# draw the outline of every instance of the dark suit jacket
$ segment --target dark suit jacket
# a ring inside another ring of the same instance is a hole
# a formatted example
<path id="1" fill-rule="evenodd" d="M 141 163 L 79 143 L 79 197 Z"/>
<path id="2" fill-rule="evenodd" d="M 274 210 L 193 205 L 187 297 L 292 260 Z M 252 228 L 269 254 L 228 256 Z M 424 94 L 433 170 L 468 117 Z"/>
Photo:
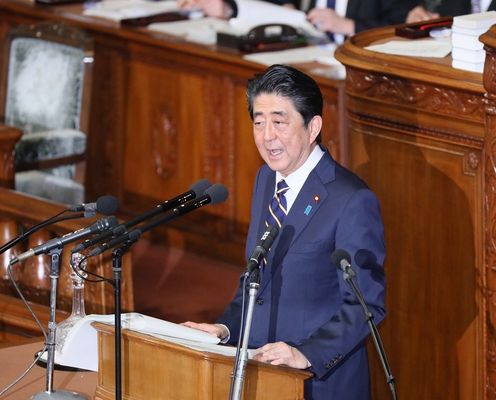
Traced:
<path id="1" fill-rule="evenodd" d="M 357 280 L 376 323 L 380 322 L 385 314 L 384 304 L 385 282 L 382 266 L 385 254 L 382 222 L 377 199 L 360 179 L 342 167 L 326 152 L 314 170 L 310 173 L 267 256 L 267 264 L 263 269 L 250 335 L 249 346 L 254 349 L 271 342 L 283 341 L 299 349 L 311 363 L 315 377 L 305 382 L 305 400 L 369 400 L 369 383 L 367 357 L 364 341 L 369 332 L 362 309 L 344 279 L 342 273 L 331 261 L 331 255 L 336 248 L 346 249 L 352 257 L 357 253 L 361 254 L 360 265 L 353 264 L 357 274 Z M 246 248 L 248 258 L 262 234 L 268 205 L 274 193 L 275 173 L 264 165 L 257 175 L 253 194 L 251 219 Z M 242 291 L 240 287 L 234 299 L 218 321 L 227 325 L 230 329 L 232 342 L 236 342 L 239 334 Z"/>
<path id="2" fill-rule="evenodd" d="M 455 16 L 469 14 L 471 13 L 471 0 L 443 0 L 440 5 L 436 8 L 435 12 L 439 12 L 440 16 Z M 496 0 L 492 0 L 489 6 L 488 11 L 492 11 L 496 10 Z"/>
<path id="3" fill-rule="evenodd" d="M 356 33 L 371 28 L 404 23 L 408 12 L 414 5 L 407 0 L 348 0 L 346 17 L 354 20 Z M 301 0 L 266 0 L 272 3 L 280 5 L 291 4 L 298 8 Z M 234 12 L 233 16 L 237 16 L 237 8 L 235 0 L 223 0 L 233 8 Z M 315 0 L 311 0 L 309 9 L 315 8 Z"/>
<path id="4" fill-rule="evenodd" d="M 360 32 L 367 29 L 395 24 L 404 23 L 411 4 L 406 0 L 348 0 L 346 13 L 346 17 L 355 20 L 355 31 Z M 310 1 L 310 9 L 314 8 L 315 4 L 315 0 Z"/>

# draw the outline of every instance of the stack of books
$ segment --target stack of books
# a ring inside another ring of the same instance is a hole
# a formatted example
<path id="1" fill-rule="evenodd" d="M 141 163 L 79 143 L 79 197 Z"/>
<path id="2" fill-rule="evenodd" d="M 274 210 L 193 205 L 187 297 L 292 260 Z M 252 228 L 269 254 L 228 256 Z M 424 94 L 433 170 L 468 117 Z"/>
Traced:
<path id="1" fill-rule="evenodd" d="M 457 16 L 453 18 L 452 31 L 452 66 L 455 68 L 482 73 L 485 59 L 485 52 L 483 48 L 483 43 L 479 41 L 479 36 L 486 32 L 493 24 L 496 24 L 496 11 L 489 11 L 480 13 Z"/>

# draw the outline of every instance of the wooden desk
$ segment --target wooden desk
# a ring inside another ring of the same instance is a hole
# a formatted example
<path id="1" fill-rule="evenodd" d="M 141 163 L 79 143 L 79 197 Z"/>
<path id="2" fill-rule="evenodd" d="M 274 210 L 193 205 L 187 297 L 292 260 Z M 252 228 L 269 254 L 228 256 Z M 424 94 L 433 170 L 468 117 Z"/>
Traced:
<path id="1" fill-rule="evenodd" d="M 229 399 L 231 379 L 234 358 L 192 349 L 144 334 L 124 329 L 122 333 L 122 397 L 129 400 L 154 399 L 181 400 L 220 400 Z M 304 393 L 304 380 L 311 378 L 312 374 L 307 371 L 272 365 L 251 360 L 246 364 L 242 400 L 303 400 Z M 99 400 L 115 400 L 115 333 L 112 326 L 96 322 L 92 324 L 98 332 L 98 351 L 99 355 L 98 374 L 98 382 L 95 398 Z"/>
<path id="2" fill-rule="evenodd" d="M 386 55 L 363 49 L 369 44 L 394 38 L 393 28 L 382 28 L 356 35 L 338 51 L 337 58 L 347 66 L 346 107 L 350 122 L 349 136 L 350 166 L 362 176 L 379 196 L 384 219 L 387 250 L 386 271 L 388 285 L 387 296 L 387 317 L 381 328 L 386 350 L 397 381 L 399 399 L 493 399 L 496 387 L 494 349 L 495 334 L 494 325 L 494 245 L 495 217 L 494 121 L 488 125 L 489 114 L 494 115 L 494 98 L 487 104 L 481 74 L 452 69 L 449 57 L 439 60 Z M 373 365 L 374 399 L 386 399 L 390 396 L 375 350 L 371 347 L 370 356 Z M 493 62 L 489 71 L 495 71 Z"/>
<path id="3" fill-rule="evenodd" d="M 43 343 L 39 341 L 19 346 L 0 348 L 0 391 L 21 375 L 33 360 L 34 354 L 43 348 Z M 94 398 L 97 382 L 97 372 L 74 372 L 60 371 L 56 370 L 54 373 L 54 381 L 53 386 L 55 390 L 73 391 L 86 396 L 90 399 Z M 3 399 L 14 400 L 28 399 L 33 395 L 46 389 L 46 369 L 35 365 L 32 370 L 19 382 L 1 398 Z"/>
<path id="4" fill-rule="evenodd" d="M 32 0 L 1 0 L 0 5 L 0 54 L 5 54 L 5 40 L 8 29 L 15 25 L 43 20 L 56 20 L 85 29 L 93 37 L 95 53 L 90 124 L 86 192 L 90 201 L 107 192 L 119 198 L 121 210 L 128 213 L 137 213 L 184 192 L 190 184 L 201 178 L 226 184 L 230 193 L 229 199 L 223 204 L 198 210 L 171 223 L 166 233 L 159 235 L 158 240 L 195 253 L 242 265 L 244 241 L 249 220 L 250 196 L 256 171 L 262 162 L 253 143 L 251 123 L 247 111 L 245 91 L 246 80 L 265 68 L 261 65 L 246 61 L 235 51 L 194 44 L 143 28 L 121 28 L 118 23 L 82 15 L 83 5 L 44 6 L 32 4 Z M 337 158 L 345 154 L 345 124 L 341 114 L 343 109 L 342 82 L 315 75 L 325 98 L 323 140 Z M 0 74 L 0 119 L 4 108 L 5 65 Z"/>

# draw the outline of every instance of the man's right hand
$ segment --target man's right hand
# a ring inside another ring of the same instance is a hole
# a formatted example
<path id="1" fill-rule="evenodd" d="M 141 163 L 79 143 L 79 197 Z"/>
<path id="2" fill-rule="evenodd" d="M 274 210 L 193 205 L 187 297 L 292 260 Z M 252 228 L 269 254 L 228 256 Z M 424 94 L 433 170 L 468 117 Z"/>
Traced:
<path id="1" fill-rule="evenodd" d="M 229 333 L 227 329 L 224 325 L 218 324 L 199 323 L 188 321 L 180 324 L 194 329 L 203 331 L 218 337 L 221 340 L 227 337 Z"/>
<path id="2" fill-rule="evenodd" d="M 409 11 L 409 12 L 406 19 L 406 23 L 410 23 L 421 22 L 427 20 L 438 18 L 440 17 L 439 13 L 435 13 L 427 11 L 423 6 L 418 6 Z"/>

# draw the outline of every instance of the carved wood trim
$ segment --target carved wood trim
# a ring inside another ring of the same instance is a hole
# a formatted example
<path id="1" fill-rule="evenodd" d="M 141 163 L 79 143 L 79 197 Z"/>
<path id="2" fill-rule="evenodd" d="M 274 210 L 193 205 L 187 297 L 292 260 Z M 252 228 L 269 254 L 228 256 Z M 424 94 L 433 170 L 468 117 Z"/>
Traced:
<path id="1" fill-rule="evenodd" d="M 354 69 L 347 69 L 346 91 L 351 94 L 382 99 L 387 102 L 404 106 L 410 106 L 420 110 L 451 116 L 460 116 L 477 121 L 482 121 L 484 116 L 484 103 L 479 93 L 469 94 L 451 89 L 422 82 L 417 82 L 398 77 Z"/>
<path id="2" fill-rule="evenodd" d="M 464 153 L 463 162 L 463 174 L 471 176 L 475 176 L 476 172 L 476 171 L 479 167 L 481 163 L 480 155 L 474 152 L 469 152 L 465 154 Z"/>
<path id="3" fill-rule="evenodd" d="M 495 241 L 496 235 L 496 58 L 494 49 L 487 49 L 483 80 L 484 86 L 487 91 L 485 98 L 486 126 L 485 159 L 484 199 L 485 227 L 485 287 L 484 294 L 487 307 L 486 322 L 487 343 L 486 350 L 486 366 L 487 370 L 486 381 L 486 395 L 488 399 L 496 399 L 496 245 Z"/>
<path id="4" fill-rule="evenodd" d="M 466 146 L 481 149 L 484 147 L 484 140 L 475 138 L 476 137 L 457 133 L 457 134 L 451 133 L 453 132 L 438 129 L 434 129 L 418 125 L 408 125 L 391 119 L 387 120 L 376 116 L 363 113 L 358 114 L 348 110 L 349 118 L 369 123 L 388 127 L 393 129 L 402 131 L 404 133 L 410 133 L 416 136 L 424 136 L 447 142 L 460 144 Z"/>
<path id="5" fill-rule="evenodd" d="M 153 126 L 151 134 L 152 148 L 152 157 L 156 174 L 162 178 L 166 179 L 175 174 L 177 165 L 177 154 L 178 142 L 176 124 L 173 122 L 169 112 L 162 110 L 161 112 L 157 112 L 154 116 Z"/>

